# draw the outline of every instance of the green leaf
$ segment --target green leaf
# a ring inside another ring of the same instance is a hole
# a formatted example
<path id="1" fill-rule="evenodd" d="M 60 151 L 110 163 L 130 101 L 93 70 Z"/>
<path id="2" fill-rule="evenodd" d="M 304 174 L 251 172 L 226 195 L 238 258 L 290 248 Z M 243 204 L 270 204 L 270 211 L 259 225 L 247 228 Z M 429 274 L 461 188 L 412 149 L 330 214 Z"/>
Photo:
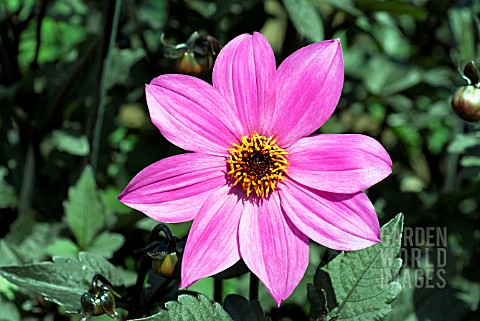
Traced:
<path id="1" fill-rule="evenodd" d="M 123 49 L 113 48 L 111 55 L 110 70 L 108 74 L 107 81 L 107 88 L 110 88 L 118 84 L 126 84 L 129 79 L 130 70 L 132 69 L 133 65 L 145 57 L 145 53 L 143 49 Z"/>
<path id="2" fill-rule="evenodd" d="M 79 136 L 75 136 L 65 131 L 57 130 L 53 130 L 51 138 L 51 143 L 54 147 L 60 151 L 63 151 L 73 155 L 80 156 L 87 156 L 90 150 L 89 144 L 87 139 L 85 135 Z"/>
<path id="3" fill-rule="evenodd" d="M 87 249 L 92 243 L 96 234 L 104 227 L 106 215 L 102 204 L 100 200 L 93 172 L 90 166 L 86 166 L 75 186 L 70 187 L 68 194 L 68 200 L 64 202 L 65 219 L 77 242 L 81 249 Z"/>
<path id="4" fill-rule="evenodd" d="M 44 295 L 46 299 L 55 303 L 65 306 L 67 311 L 76 311 L 80 310 L 80 299 L 82 294 L 88 291 L 92 278 L 95 274 L 101 274 L 111 282 L 115 286 L 123 285 L 123 281 L 115 267 L 103 258 L 97 255 L 85 252 L 81 252 L 77 258 L 53 257 L 53 262 L 43 262 L 18 266 L 9 266 L 0 268 L 0 274 L 9 281 L 18 286 Z"/>
<path id="5" fill-rule="evenodd" d="M 264 313 L 258 300 L 250 301 L 241 296 L 237 295 L 228 295 L 225 300 L 224 305 L 225 310 L 230 314 L 234 321 L 265 321 L 272 320 L 268 317 L 266 317 Z"/>
<path id="6" fill-rule="evenodd" d="M 403 261 L 398 256 L 400 249 L 403 224 L 403 215 L 399 214 L 381 229 L 381 242 L 363 250 L 344 252 L 322 269 L 327 273 L 331 280 L 337 302 L 339 302 L 339 306 L 328 313 L 330 319 L 338 315 L 338 320 L 363 320 L 368 321 L 381 320 L 387 316 L 392 310 L 391 304 L 401 291 L 401 285 L 397 282 L 391 282 L 398 273 Z"/>
<path id="7" fill-rule="evenodd" d="M 55 241 L 61 229 L 61 223 L 46 223 L 36 222 L 34 218 L 30 215 L 29 215 L 18 218 L 11 226 L 10 231 L 5 238 L 9 245 L 18 255 L 23 262 L 27 262 L 43 260 L 48 254 L 46 250 L 48 245 Z"/>
<path id="8" fill-rule="evenodd" d="M 228 314 L 218 303 L 210 301 L 207 297 L 200 295 L 197 297 L 189 295 L 179 295 L 178 301 L 171 301 L 166 303 L 166 309 L 156 314 L 146 318 L 136 319 L 138 321 L 209 321 L 213 320 L 218 321 L 232 321 L 232 318 Z"/>
<path id="9" fill-rule="evenodd" d="M 89 252 L 95 253 L 103 256 L 108 259 L 112 257 L 115 252 L 122 246 L 125 240 L 124 236 L 120 234 L 116 233 L 104 232 L 97 236 L 89 248 Z"/>
<path id="10" fill-rule="evenodd" d="M 448 14 L 449 22 L 453 35 L 458 47 L 460 59 L 463 61 L 468 61 L 476 59 L 475 50 L 475 39 L 473 31 L 473 14 L 471 9 L 467 7 L 462 8 L 452 8 L 448 10 Z"/>
<path id="11" fill-rule="evenodd" d="M 461 165 L 465 167 L 479 167 L 480 165 L 480 157 L 476 156 L 464 156 L 461 160 Z"/>
<path id="12" fill-rule="evenodd" d="M 9 265 L 18 264 L 18 259 L 14 252 L 10 247 L 6 240 L 0 240 L 0 267 Z M 4 278 L 0 275 L 0 294 L 4 295 L 7 299 L 13 300 L 15 296 L 13 290 L 16 289 L 16 286 L 9 282 Z M 2 296 L 0 295 L 0 299 Z"/>
<path id="13" fill-rule="evenodd" d="M 366 67 L 366 70 L 363 81 L 366 88 L 373 94 L 386 97 L 410 88 L 420 83 L 422 79 L 420 71 L 412 67 L 410 68 L 406 68 L 383 57 L 379 56 L 370 60 Z M 370 75 L 375 75 L 375 77 L 371 77 Z"/>
<path id="14" fill-rule="evenodd" d="M 74 242 L 69 239 L 62 238 L 58 238 L 60 239 L 57 239 L 52 243 L 48 245 L 46 250 L 49 255 L 53 256 L 76 257 L 80 251 L 78 247 Z"/>
<path id="15" fill-rule="evenodd" d="M 0 167 L 0 208 L 4 208 L 15 207 L 17 206 L 18 199 L 14 188 L 8 183 L 3 179 L 7 175 L 8 171 L 5 167 L 1 166 Z"/>
<path id="16" fill-rule="evenodd" d="M 391 321 L 409 321 L 432 320 L 438 321 L 463 320 L 470 309 L 475 310 L 478 303 L 477 301 L 474 307 L 470 308 L 462 299 L 462 291 L 457 288 L 453 288 L 449 286 L 441 287 L 429 287 L 424 285 L 420 287 L 417 282 L 425 282 L 425 276 L 428 275 L 432 276 L 433 274 L 428 274 L 428 269 L 420 268 L 406 268 L 402 270 L 399 276 L 399 281 L 403 284 L 402 291 L 393 304 L 393 311 L 386 320 Z M 476 282 L 470 282 L 469 289 L 475 290 Z"/>
<path id="17" fill-rule="evenodd" d="M 357 5 L 362 11 L 367 12 L 385 11 L 393 15 L 408 15 L 420 20 L 427 18 L 428 13 L 423 7 L 411 5 L 400 1 L 381 1 L 361 0 L 357 0 Z"/>
<path id="18" fill-rule="evenodd" d="M 15 304 L 6 300 L 1 296 L 0 297 L 0 309 L 1 313 L 0 317 L 0 321 L 19 321 L 21 320 L 21 316 L 19 311 Z"/>
<path id="19" fill-rule="evenodd" d="M 323 24 L 320 16 L 317 10 L 313 4 L 308 0 L 284 0 L 283 2 L 285 7 L 292 22 L 298 32 L 303 36 L 308 38 L 312 41 L 316 42 L 324 40 L 324 33 Z"/>
<path id="20" fill-rule="evenodd" d="M 448 146 L 448 149 L 447 149 L 449 153 L 462 154 L 468 149 L 476 146 L 480 146 L 480 133 L 470 133 L 468 134 L 457 134 L 454 139 L 452 143 Z"/>
<path id="21" fill-rule="evenodd" d="M 363 16 L 363 12 L 355 7 L 352 2 L 354 2 L 351 0 L 325 0 L 323 1 L 334 7 L 351 15 L 355 17 L 358 17 Z"/>

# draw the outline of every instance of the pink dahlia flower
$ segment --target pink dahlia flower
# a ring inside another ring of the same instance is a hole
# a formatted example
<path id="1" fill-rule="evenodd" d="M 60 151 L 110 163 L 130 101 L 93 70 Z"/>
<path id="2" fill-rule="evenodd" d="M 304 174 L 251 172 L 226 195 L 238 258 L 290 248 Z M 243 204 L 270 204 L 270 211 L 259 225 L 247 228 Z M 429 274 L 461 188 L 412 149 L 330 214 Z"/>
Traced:
<path id="1" fill-rule="evenodd" d="M 152 121 L 164 136 L 175 145 L 192 152 L 163 159 L 142 170 L 129 184 L 119 198 L 125 204 L 161 222 L 174 223 L 194 220 L 186 243 L 181 270 L 181 287 L 186 287 L 200 279 L 223 271 L 242 259 L 253 273 L 261 280 L 278 304 L 289 296 L 303 277 L 309 261 L 309 238 L 331 249 L 354 250 L 365 248 L 379 242 L 379 223 L 373 205 L 362 191 L 383 179 L 391 173 L 391 159 L 383 147 L 369 136 L 349 134 L 342 135 L 324 134 L 308 137 L 328 120 L 337 105 L 342 90 L 344 74 L 340 40 L 324 41 L 307 46 L 297 51 L 284 60 L 277 70 L 273 52 L 267 40 L 259 33 L 239 35 L 225 46 L 214 63 L 213 86 L 199 79 L 184 75 L 161 75 L 146 86 L 146 97 Z"/>

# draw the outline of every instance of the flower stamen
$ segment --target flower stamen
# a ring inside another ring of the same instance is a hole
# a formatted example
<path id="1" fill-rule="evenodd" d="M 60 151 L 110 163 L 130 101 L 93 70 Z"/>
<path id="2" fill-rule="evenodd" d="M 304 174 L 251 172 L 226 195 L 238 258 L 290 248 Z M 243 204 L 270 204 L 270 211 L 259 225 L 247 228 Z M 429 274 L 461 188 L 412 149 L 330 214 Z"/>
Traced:
<path id="1" fill-rule="evenodd" d="M 284 175 L 288 172 L 286 168 L 290 165 L 285 157 L 289 154 L 285 150 L 277 145 L 277 140 L 272 136 L 268 137 L 260 135 L 255 131 L 249 136 L 241 136 L 241 145 L 232 143 L 233 147 L 229 149 L 230 158 L 226 161 L 229 165 L 229 169 L 228 173 L 234 180 L 233 186 L 240 184 L 248 197 L 253 192 L 259 197 L 264 198 L 276 188 L 277 182 L 285 179 Z"/>

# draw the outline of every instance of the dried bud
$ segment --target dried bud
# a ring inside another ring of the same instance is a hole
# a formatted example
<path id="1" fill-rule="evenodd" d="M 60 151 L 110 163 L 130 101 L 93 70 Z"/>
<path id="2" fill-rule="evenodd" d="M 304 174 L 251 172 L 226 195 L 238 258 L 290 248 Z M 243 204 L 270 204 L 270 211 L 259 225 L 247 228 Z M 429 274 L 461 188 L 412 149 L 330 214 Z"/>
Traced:
<path id="1" fill-rule="evenodd" d="M 467 121 L 474 122 L 480 120 L 480 88 L 471 85 L 459 87 L 456 91 L 453 96 L 451 104 L 453 109 L 458 116 Z"/>

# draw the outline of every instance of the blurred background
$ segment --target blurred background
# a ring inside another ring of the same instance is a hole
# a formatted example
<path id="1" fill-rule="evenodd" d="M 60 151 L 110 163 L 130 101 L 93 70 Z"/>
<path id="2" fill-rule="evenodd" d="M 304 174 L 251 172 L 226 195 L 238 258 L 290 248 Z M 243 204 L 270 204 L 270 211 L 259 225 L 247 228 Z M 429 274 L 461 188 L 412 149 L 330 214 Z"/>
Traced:
<path id="1" fill-rule="evenodd" d="M 393 159 L 393 174 L 367 192 L 375 206 L 382 225 L 402 211 L 405 216 L 405 224 L 414 237 L 412 242 L 405 242 L 401 255 L 405 263 L 398 280 L 404 287 L 388 320 L 479 320 L 480 282 L 479 266 L 480 250 L 480 134 L 478 122 L 466 122 L 455 114 L 450 104 L 452 93 L 468 82 L 462 77 L 465 64 L 470 61 L 480 62 L 480 1 L 440 0 L 377 1 L 365 0 L 225 0 L 221 1 L 179 0 L 0 0 L 0 266 L 48 260 L 54 255 L 75 256 L 80 250 L 101 254 L 124 269 L 126 278 L 132 284 L 138 258 L 131 250 L 145 246 L 145 239 L 156 222 L 122 205 L 116 198 L 133 176 L 144 167 L 160 159 L 183 152 L 163 138 L 150 121 L 144 95 L 144 85 L 163 73 L 191 73 L 210 82 L 212 65 L 219 47 L 240 34 L 258 31 L 265 35 L 273 47 L 278 64 L 291 53 L 307 44 L 325 39 L 340 38 L 345 62 L 345 81 L 341 100 L 333 116 L 318 133 L 361 133 L 374 137 L 384 145 Z M 78 320 L 78 316 L 67 316 L 35 294 L 23 291 L 0 277 L 0 311 L 6 315 L 2 320 Z M 69 199 L 98 200 L 100 224 L 89 242 L 80 240 L 71 221 L 65 217 Z M 306 284 L 311 283 L 317 265 L 331 253 L 312 243 L 310 266 L 304 279 L 291 297 L 282 304 L 282 313 L 309 314 Z M 225 293 L 248 294 L 248 282 L 225 280 Z M 92 165 L 96 180 L 82 190 L 77 182 L 86 164 Z M 273 300 L 261 286 L 260 300 L 264 309 L 274 317 L 278 311 Z M 212 297 L 212 280 L 204 279 L 191 288 Z M 177 236 L 186 237 L 189 223 L 170 226 Z M 429 230 L 436 236 L 429 242 Z"/>

